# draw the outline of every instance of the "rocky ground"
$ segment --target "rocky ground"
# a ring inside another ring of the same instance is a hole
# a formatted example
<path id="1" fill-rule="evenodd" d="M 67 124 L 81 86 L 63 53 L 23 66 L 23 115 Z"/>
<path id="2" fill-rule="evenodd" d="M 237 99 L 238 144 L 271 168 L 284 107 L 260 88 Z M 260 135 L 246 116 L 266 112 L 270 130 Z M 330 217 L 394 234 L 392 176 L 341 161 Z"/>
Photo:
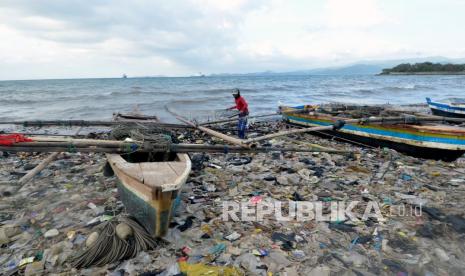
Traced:
<path id="1" fill-rule="evenodd" d="M 5 275 L 19 274 L 94 275 L 176 275 L 182 270 L 213 271 L 209 275 L 219 268 L 230 275 L 462 275 L 465 270 L 464 216 L 465 194 L 465 157 L 451 163 L 413 158 L 394 151 L 361 147 L 304 134 L 270 141 L 273 146 L 297 146 L 307 148 L 313 143 L 332 148 L 354 151 L 351 155 L 321 153 L 249 154 L 192 154 L 193 170 L 182 191 L 182 200 L 168 234 L 155 250 L 141 253 L 135 258 L 103 266 L 77 270 L 70 265 L 69 259 L 85 246 L 86 240 L 95 225 L 124 213 L 124 207 L 118 199 L 115 177 L 104 177 L 102 168 L 106 161 L 103 154 L 64 153 L 37 176 L 17 192 L 14 182 L 45 158 L 49 154 L 11 154 L 0 157 L 0 187 L 2 194 L 0 205 L 0 274 Z M 332 203 L 356 201 L 361 202 L 353 210 L 361 219 L 368 202 L 377 202 L 382 218 L 371 217 L 365 220 L 353 221 L 279 220 L 272 214 L 259 221 L 223 221 L 223 202 L 242 202 L 257 206 L 270 200 L 283 201 L 283 217 L 289 214 L 288 202 L 322 202 L 322 215 L 330 216 Z M 215 142 L 198 132 L 189 132 L 180 137 L 183 141 Z M 278 123 L 256 123 L 253 129 L 257 132 L 283 127 Z M 413 207 L 422 205 L 421 214 Z"/>

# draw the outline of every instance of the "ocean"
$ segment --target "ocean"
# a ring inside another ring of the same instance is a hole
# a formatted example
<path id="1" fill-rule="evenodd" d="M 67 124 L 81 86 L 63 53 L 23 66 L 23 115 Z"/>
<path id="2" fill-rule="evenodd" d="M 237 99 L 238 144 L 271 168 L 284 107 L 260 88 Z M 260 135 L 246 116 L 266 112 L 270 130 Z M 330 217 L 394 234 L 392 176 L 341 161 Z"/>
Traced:
<path id="1" fill-rule="evenodd" d="M 302 76 L 280 75 L 278 76 L 251 76 L 148 78 L 37 80 L 11 81 L 0 81 L 0 120 L 40 120 L 63 119 L 81 119 L 106 120 L 111 119 L 113 112 L 128 112 L 136 108 L 145 114 L 156 115 L 165 122 L 177 122 L 166 110 L 166 106 L 190 118 L 203 119 L 214 119 L 222 114 L 222 110 L 235 104 L 230 92 L 234 88 L 239 88 L 242 94 L 248 102 L 251 115 L 267 114 L 276 111 L 280 104 L 291 105 L 336 102 L 363 104 L 410 104 L 425 103 L 425 96 L 434 99 L 465 98 L 465 76 L 374 76 L 370 75 L 324 76 Z"/>

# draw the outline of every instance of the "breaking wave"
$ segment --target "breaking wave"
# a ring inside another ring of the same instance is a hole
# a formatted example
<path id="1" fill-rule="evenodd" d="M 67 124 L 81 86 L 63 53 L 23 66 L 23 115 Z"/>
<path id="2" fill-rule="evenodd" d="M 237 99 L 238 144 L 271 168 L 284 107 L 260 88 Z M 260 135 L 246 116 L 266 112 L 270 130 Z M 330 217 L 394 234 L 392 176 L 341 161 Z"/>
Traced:
<path id="1" fill-rule="evenodd" d="M 383 87 L 382 90 L 393 91 L 401 91 L 408 90 L 406 91 L 417 90 L 433 90 L 435 89 L 433 86 L 417 84 L 408 84 L 404 85 L 396 86 L 391 86 Z"/>

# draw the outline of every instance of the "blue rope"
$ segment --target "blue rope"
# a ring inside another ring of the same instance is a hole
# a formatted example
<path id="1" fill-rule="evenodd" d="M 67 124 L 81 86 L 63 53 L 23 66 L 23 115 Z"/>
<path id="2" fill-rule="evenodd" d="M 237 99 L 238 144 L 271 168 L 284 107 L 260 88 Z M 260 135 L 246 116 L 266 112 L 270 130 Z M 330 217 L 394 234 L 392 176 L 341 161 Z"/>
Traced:
<path id="1" fill-rule="evenodd" d="M 349 251 L 351 251 L 353 247 L 357 242 L 359 238 L 359 236 L 357 236 L 351 243 L 349 246 Z"/>
<path id="2" fill-rule="evenodd" d="M 74 144 L 68 144 L 68 152 L 72 153 L 76 153 L 77 152 L 76 148 Z"/>
<path id="3" fill-rule="evenodd" d="M 138 145 L 133 143 L 133 144 L 130 145 L 131 152 L 132 151 L 137 151 L 139 147 Z"/>

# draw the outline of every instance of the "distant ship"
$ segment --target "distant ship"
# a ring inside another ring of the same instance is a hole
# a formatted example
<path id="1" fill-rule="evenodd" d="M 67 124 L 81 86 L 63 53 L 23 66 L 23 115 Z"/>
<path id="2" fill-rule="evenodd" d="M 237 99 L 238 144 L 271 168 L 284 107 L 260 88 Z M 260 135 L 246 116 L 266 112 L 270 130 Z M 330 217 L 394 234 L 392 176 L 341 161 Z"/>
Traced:
<path id="1" fill-rule="evenodd" d="M 126 79 L 127 77 L 127 75 L 125 74 L 123 74 L 122 78 Z"/>
<path id="2" fill-rule="evenodd" d="M 191 75 L 188 77 L 206 77 L 206 75 L 201 72 L 200 72 L 196 75 Z"/>

